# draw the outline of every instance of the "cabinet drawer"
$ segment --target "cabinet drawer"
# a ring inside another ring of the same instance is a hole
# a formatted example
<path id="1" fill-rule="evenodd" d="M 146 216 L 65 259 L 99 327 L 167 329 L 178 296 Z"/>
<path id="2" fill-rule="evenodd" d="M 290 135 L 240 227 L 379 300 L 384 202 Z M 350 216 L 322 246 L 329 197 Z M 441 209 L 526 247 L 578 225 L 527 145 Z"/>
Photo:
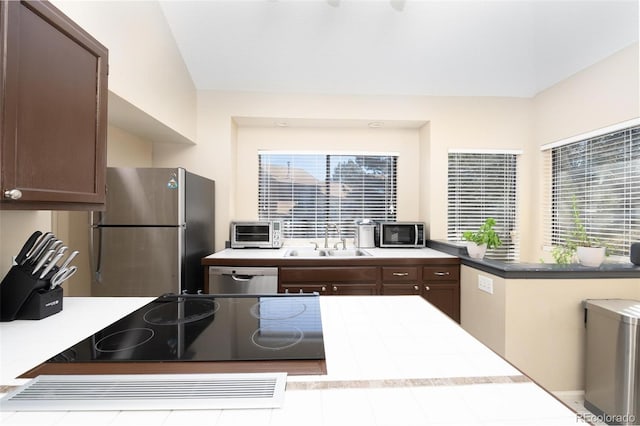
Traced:
<path id="1" fill-rule="evenodd" d="M 431 281 L 435 280 L 440 281 L 444 280 L 459 281 L 459 265 L 452 266 L 452 265 L 444 265 L 440 266 L 429 266 L 423 267 L 423 277 L 422 277 L 424 281 Z"/>
<path id="2" fill-rule="evenodd" d="M 285 283 L 320 282 L 327 283 L 346 283 L 350 282 L 361 283 L 373 283 L 377 282 L 377 267 L 319 267 L 315 268 L 303 267 L 284 267 L 279 270 L 280 283 Z"/>
<path id="3" fill-rule="evenodd" d="M 382 267 L 382 276 L 383 282 L 413 282 L 417 281 L 418 277 L 418 267 L 405 267 L 401 266 L 399 267 Z"/>
<path id="4" fill-rule="evenodd" d="M 396 283 L 382 283 L 382 295 L 421 295 L 421 289 L 420 285 L 416 284 Z"/>

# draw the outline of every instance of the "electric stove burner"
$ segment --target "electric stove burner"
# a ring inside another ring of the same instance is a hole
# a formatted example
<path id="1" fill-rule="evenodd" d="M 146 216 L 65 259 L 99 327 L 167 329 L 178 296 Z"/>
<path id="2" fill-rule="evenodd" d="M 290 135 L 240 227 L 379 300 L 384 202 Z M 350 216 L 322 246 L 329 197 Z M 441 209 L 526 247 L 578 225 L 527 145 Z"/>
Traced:
<path id="1" fill-rule="evenodd" d="M 264 297 L 257 303 L 252 306 L 250 312 L 254 317 L 263 320 L 285 320 L 294 318 L 304 313 L 308 309 L 305 303 L 298 301 L 292 301 L 284 304 L 280 298 L 272 298 Z"/>
<path id="2" fill-rule="evenodd" d="M 294 346 L 301 342 L 304 337 L 304 332 L 296 326 L 281 325 L 283 326 L 266 326 L 255 330 L 251 337 L 252 342 L 260 348 L 274 351 L 286 349 Z"/>
<path id="3" fill-rule="evenodd" d="M 143 320 L 149 324 L 154 325 L 174 325 L 192 323 L 209 317 L 215 314 L 220 307 L 219 303 L 211 299 L 177 298 L 179 299 L 166 302 L 152 308 L 144 314 Z"/>
<path id="4" fill-rule="evenodd" d="M 96 351 L 107 353 L 119 352 L 127 350 L 143 345 L 153 338 L 155 333 L 152 329 L 146 328 L 133 328 L 112 333 L 102 338 L 95 343 L 94 347 Z"/>
<path id="5" fill-rule="evenodd" d="M 166 362 L 168 371 L 178 371 L 185 362 L 294 361 L 316 361 L 325 359 L 319 297 L 311 294 L 301 295 L 179 295 L 170 294 L 161 296 L 74 345 L 51 359 L 49 363 L 91 364 L 101 367 L 106 364 Z M 181 367 L 171 370 L 170 364 L 179 363 Z"/>

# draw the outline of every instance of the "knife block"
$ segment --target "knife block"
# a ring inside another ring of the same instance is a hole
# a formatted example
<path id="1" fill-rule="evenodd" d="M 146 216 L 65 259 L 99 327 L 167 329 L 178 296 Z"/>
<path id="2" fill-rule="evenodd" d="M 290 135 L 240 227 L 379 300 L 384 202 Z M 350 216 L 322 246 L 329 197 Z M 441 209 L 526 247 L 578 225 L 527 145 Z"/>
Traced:
<path id="1" fill-rule="evenodd" d="M 54 314 L 62 310 L 62 288 L 49 289 L 51 282 L 47 279 L 40 279 L 38 274 L 33 275 L 33 265 L 14 265 L 9 271 L 0 284 L 0 321 L 11 321 L 17 319 L 41 319 Z M 48 276 L 53 276 L 52 272 Z"/>

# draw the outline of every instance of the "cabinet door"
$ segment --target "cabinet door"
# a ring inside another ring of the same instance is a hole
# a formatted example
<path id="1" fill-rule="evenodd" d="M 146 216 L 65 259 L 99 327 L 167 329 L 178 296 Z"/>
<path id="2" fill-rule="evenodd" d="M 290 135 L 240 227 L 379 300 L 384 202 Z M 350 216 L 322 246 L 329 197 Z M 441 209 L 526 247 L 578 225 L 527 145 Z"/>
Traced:
<path id="1" fill-rule="evenodd" d="M 334 266 L 328 267 L 280 267 L 279 272 L 279 292 L 297 293 L 301 290 L 306 291 L 316 291 L 323 295 L 378 295 L 378 268 L 367 266 L 342 267 Z"/>
<path id="2" fill-rule="evenodd" d="M 457 322 L 460 323 L 460 302 L 459 265 L 430 265 L 423 267 L 422 276 L 423 283 L 422 290 L 423 297 L 436 307 L 445 313 Z"/>
<path id="3" fill-rule="evenodd" d="M 377 288 L 376 284 L 332 284 L 331 287 L 331 295 L 377 295 Z"/>
<path id="4" fill-rule="evenodd" d="M 423 297 L 436 307 L 449 316 L 458 323 L 460 322 L 460 296 L 459 283 L 437 282 L 423 284 Z"/>
<path id="5" fill-rule="evenodd" d="M 418 279 L 419 268 L 415 266 L 384 266 L 382 269 L 382 289 L 381 293 L 384 295 L 420 295 L 421 291 Z"/>
<path id="6" fill-rule="evenodd" d="M 417 284 L 409 284 L 387 283 L 382 283 L 382 295 L 421 295 L 421 287 Z"/>
<path id="7" fill-rule="evenodd" d="M 2 110 L 0 121 L 0 182 L 1 186 L 0 209 L 76 209 L 80 206 L 102 208 L 105 198 L 107 100 L 107 49 L 95 40 L 48 2 L 28 1 L 1 1 L 0 6 L 0 19 L 4 24 L 0 33 L 0 80 L 3 86 L 0 95 Z"/>
<path id="8" fill-rule="evenodd" d="M 327 286 L 323 285 L 303 284 L 305 285 L 295 285 L 281 285 L 279 292 L 282 293 L 313 293 L 315 292 L 321 295 L 329 295 L 329 289 Z"/>

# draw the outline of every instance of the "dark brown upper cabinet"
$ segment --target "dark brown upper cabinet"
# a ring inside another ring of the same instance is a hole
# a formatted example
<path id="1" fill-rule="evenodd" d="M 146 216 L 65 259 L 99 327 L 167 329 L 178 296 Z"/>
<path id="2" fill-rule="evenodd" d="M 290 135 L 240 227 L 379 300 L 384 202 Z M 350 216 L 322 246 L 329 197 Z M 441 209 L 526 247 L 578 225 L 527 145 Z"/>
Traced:
<path id="1" fill-rule="evenodd" d="M 2 1 L 0 8 L 0 209 L 25 210 L 82 210 L 103 209 L 105 201 L 108 50 L 55 7 L 46 1 Z"/>

